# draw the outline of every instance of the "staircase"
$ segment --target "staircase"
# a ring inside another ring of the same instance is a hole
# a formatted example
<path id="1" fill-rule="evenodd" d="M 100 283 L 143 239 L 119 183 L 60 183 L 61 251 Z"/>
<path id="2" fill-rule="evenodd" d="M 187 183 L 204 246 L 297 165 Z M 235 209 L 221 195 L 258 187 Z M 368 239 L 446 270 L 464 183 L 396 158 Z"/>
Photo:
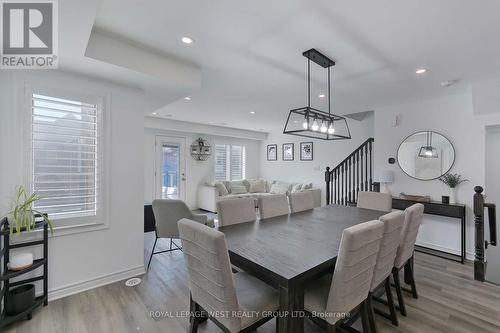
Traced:
<path id="1" fill-rule="evenodd" d="M 331 170 L 328 166 L 325 171 L 326 193 L 326 204 L 350 205 L 356 203 L 359 191 L 374 191 L 373 176 L 373 150 L 374 138 L 369 138 L 341 162 Z"/>

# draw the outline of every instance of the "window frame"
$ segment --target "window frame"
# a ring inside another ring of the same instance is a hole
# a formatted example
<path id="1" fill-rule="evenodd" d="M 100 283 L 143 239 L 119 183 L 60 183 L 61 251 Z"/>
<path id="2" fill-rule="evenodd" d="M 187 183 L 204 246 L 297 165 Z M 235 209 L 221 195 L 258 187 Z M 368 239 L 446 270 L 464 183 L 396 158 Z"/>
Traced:
<path id="1" fill-rule="evenodd" d="M 109 197 L 110 177 L 110 156 L 104 152 L 109 152 L 109 147 L 111 134 L 110 127 L 111 122 L 110 115 L 110 94 L 105 95 L 83 89 L 70 89 L 47 85 L 36 84 L 25 82 L 25 98 L 24 105 L 26 123 L 23 147 L 27 150 L 24 152 L 25 168 L 24 186 L 31 192 L 33 188 L 33 179 L 34 165 L 33 161 L 32 118 L 32 98 L 33 94 L 38 94 L 52 97 L 96 104 L 97 108 L 97 156 L 98 190 L 96 198 L 97 204 L 96 215 L 67 217 L 53 217 L 54 225 L 54 236 L 64 235 L 69 233 L 73 233 L 104 229 L 109 227 L 109 205 L 110 201 Z"/>
<path id="2" fill-rule="evenodd" d="M 214 181 L 238 181 L 246 179 L 246 145 L 242 144 L 228 144 L 219 142 L 214 144 L 214 162 L 213 173 Z M 215 170 L 216 166 L 216 151 L 215 146 L 224 146 L 226 151 L 226 178 L 223 180 L 217 179 Z M 234 180 L 231 178 L 232 172 L 231 174 L 232 147 L 241 147 L 242 152 L 241 153 L 241 172 L 242 178 L 238 180 Z"/>

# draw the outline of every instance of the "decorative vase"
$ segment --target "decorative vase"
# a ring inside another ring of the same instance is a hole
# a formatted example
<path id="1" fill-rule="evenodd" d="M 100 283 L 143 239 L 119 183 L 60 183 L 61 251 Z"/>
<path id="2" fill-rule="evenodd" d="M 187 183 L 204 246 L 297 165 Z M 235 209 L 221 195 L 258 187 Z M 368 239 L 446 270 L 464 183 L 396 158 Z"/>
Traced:
<path id="1" fill-rule="evenodd" d="M 456 203 L 455 198 L 455 188 L 450 188 L 449 195 L 449 202 L 450 204 L 454 204 Z"/>
<path id="2" fill-rule="evenodd" d="M 6 311 L 7 315 L 16 315 L 21 313 L 26 310 L 34 304 L 35 300 L 35 286 L 32 284 L 26 284 L 10 290 L 7 294 Z"/>

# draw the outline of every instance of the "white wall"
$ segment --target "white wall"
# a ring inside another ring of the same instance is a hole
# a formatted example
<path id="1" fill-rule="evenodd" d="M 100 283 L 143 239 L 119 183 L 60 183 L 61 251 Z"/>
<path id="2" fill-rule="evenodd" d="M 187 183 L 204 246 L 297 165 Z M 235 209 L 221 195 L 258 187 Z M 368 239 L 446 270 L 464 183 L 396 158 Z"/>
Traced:
<path id="1" fill-rule="evenodd" d="M 225 129 L 212 126 L 206 126 L 203 128 L 197 125 L 184 122 L 168 121 L 157 118 L 151 118 L 146 121 L 144 144 L 144 199 L 149 202 L 154 198 L 155 166 L 155 140 L 156 136 L 169 136 L 182 137 L 186 138 L 186 202 L 191 209 L 197 208 L 197 190 L 199 185 L 209 181 L 213 181 L 214 173 L 214 158 L 213 154 L 207 161 L 195 161 L 189 154 L 189 147 L 192 142 L 201 137 L 207 140 L 212 147 L 218 143 L 224 144 L 241 145 L 246 146 L 246 178 L 258 178 L 260 175 L 261 144 L 260 140 L 243 138 L 230 136 L 221 136 L 227 133 L 234 135 L 249 136 L 248 131 L 240 131 L 232 129 Z M 222 135 L 205 134 L 206 132 L 218 132 Z M 185 131 L 191 129 L 201 132 L 195 133 Z M 262 137 L 257 134 L 257 138 Z"/>
<path id="2" fill-rule="evenodd" d="M 261 157 L 261 176 L 266 179 L 271 180 L 279 180 L 293 182 L 313 182 L 313 187 L 322 189 L 322 204 L 325 204 L 325 190 L 324 173 L 328 165 L 331 168 L 335 166 L 345 158 L 368 138 L 373 137 L 373 114 L 361 121 L 348 119 L 348 124 L 351 132 L 352 140 L 327 141 L 300 137 L 278 133 L 271 133 L 266 140 L 262 142 Z M 309 142 L 313 140 L 313 161 L 300 161 L 300 142 Z M 282 161 L 282 143 L 294 143 L 294 161 Z M 278 161 L 267 161 L 266 151 L 269 144 L 278 144 Z"/>
<path id="3" fill-rule="evenodd" d="M 25 171 L 25 148 L 28 144 L 24 140 L 24 115 L 28 112 L 24 100 L 24 83 L 67 89 L 74 91 L 90 91 L 110 97 L 110 109 L 105 112 L 111 112 L 110 145 L 104 153 L 110 169 L 109 176 L 102 185 L 108 187 L 110 195 L 106 207 L 109 213 L 109 220 L 105 221 L 110 227 L 100 230 L 66 234 L 56 230 L 49 242 L 49 298 L 53 299 L 100 285 L 129 277 L 144 272 L 143 259 L 143 159 L 143 116 L 140 102 L 143 94 L 139 91 L 55 70 L 41 71 L 0 71 L 0 158 L 1 162 L 0 183 L 0 215 L 6 213 L 16 186 L 27 183 Z"/>
<path id="4" fill-rule="evenodd" d="M 398 146 L 405 137 L 417 131 L 428 130 L 434 130 L 449 138 L 456 151 L 456 160 L 451 172 L 460 174 L 470 180 L 458 188 L 456 200 L 467 205 L 467 251 L 471 257 L 474 247 L 473 241 L 474 231 L 473 225 L 472 206 L 473 186 L 485 184 L 485 125 L 500 123 L 500 118 L 498 114 L 480 115 L 474 115 L 471 94 L 463 94 L 405 104 L 376 108 L 375 113 L 374 127 L 375 143 L 375 180 L 381 170 L 393 170 L 395 174 L 395 182 L 390 187 L 394 195 L 404 192 L 410 194 L 430 195 L 434 200 L 441 200 L 441 195 L 448 195 L 449 191 L 446 186 L 437 180 L 429 181 L 422 181 L 411 178 L 403 173 L 397 163 L 391 166 L 387 161 L 389 157 L 396 157 Z M 460 228 L 459 220 L 439 217 L 433 217 L 426 215 L 418 237 L 417 243 L 423 245 L 459 254 Z M 398 114 L 400 121 L 399 126 L 393 126 L 394 119 Z"/>

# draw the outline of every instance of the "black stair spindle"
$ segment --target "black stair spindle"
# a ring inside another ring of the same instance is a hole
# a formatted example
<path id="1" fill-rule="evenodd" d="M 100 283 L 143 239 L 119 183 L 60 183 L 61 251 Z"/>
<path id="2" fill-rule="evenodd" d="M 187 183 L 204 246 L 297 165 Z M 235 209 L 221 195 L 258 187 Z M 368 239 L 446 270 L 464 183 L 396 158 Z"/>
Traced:
<path id="1" fill-rule="evenodd" d="M 372 155 L 372 142 L 369 142 L 369 147 L 370 165 L 370 191 L 373 191 L 373 180 L 372 178 L 373 174 Z"/>

